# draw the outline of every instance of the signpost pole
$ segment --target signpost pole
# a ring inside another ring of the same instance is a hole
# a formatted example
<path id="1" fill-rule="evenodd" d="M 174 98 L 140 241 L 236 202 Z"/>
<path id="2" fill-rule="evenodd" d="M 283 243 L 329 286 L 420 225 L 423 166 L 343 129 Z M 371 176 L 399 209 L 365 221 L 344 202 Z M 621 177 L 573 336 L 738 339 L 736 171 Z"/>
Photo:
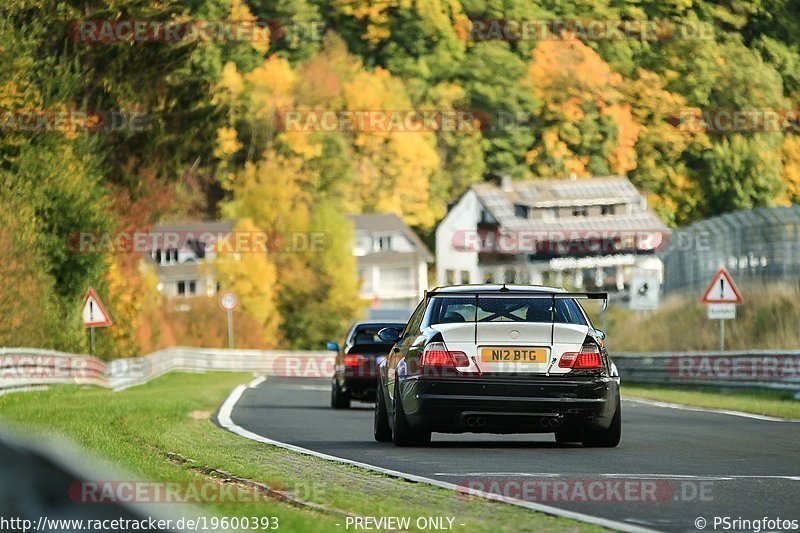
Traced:
<path id="1" fill-rule="evenodd" d="M 90 339 L 90 355 L 94 356 L 94 327 L 89 327 Z"/>
<path id="2" fill-rule="evenodd" d="M 719 320 L 720 345 L 720 351 L 724 352 L 725 348 L 725 320 Z"/>
<path id="3" fill-rule="evenodd" d="M 228 345 L 229 349 L 234 349 L 233 326 L 233 316 L 232 309 L 227 310 L 228 328 Z"/>

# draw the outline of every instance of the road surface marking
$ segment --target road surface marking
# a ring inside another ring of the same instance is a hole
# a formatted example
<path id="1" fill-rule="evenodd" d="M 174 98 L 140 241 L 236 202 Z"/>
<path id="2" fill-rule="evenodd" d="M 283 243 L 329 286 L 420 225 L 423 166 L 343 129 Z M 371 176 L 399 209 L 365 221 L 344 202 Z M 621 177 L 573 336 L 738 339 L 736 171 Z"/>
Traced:
<path id="1" fill-rule="evenodd" d="M 259 376 L 250 382 L 247 386 L 247 388 L 256 388 L 267 380 L 267 376 Z"/>
<path id="2" fill-rule="evenodd" d="M 719 414 L 723 414 L 765 421 L 799 423 L 800 419 L 788 419 L 755 414 L 738 411 L 696 407 L 659 401 L 636 398 L 632 398 L 623 396 L 622 399 L 629 402 L 638 403 L 651 406 L 698 412 L 702 412 Z"/>
<path id="3" fill-rule="evenodd" d="M 231 393 L 219 409 L 217 420 L 222 427 L 235 434 L 254 441 L 276 446 L 303 454 L 327 460 L 350 465 L 373 471 L 381 474 L 414 482 L 424 483 L 446 489 L 491 500 L 510 504 L 551 515 L 567 518 L 616 530 L 634 533 L 650 533 L 654 530 L 622 522 L 602 518 L 545 505 L 478 490 L 434 479 L 389 469 L 327 454 L 267 438 L 250 431 L 236 424 L 232 419 L 232 411 L 247 389 L 246 385 L 239 385 Z"/>

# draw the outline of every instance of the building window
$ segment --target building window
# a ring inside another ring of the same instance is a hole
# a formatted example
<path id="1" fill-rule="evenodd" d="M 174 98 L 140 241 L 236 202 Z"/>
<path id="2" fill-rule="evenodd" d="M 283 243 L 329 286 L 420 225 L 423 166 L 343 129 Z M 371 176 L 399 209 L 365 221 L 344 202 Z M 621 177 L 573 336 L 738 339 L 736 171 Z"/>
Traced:
<path id="1" fill-rule="evenodd" d="M 588 208 L 584 207 L 574 207 L 572 211 L 572 215 L 576 217 L 587 217 L 588 215 Z"/>
<path id="2" fill-rule="evenodd" d="M 391 248 L 391 236 L 382 236 L 384 237 L 379 237 L 377 242 L 379 251 L 389 251 Z"/>
<path id="3" fill-rule="evenodd" d="M 447 269 L 445 273 L 445 282 L 447 285 L 451 285 L 455 284 L 455 270 L 449 269 Z"/>
<path id="4" fill-rule="evenodd" d="M 506 269 L 506 270 L 504 274 L 504 282 L 507 283 L 512 284 L 516 282 L 516 273 L 514 269 Z"/>
<path id="5" fill-rule="evenodd" d="M 381 287 L 390 290 L 408 290 L 413 288 L 412 272 L 410 268 L 404 267 L 397 267 L 395 268 L 385 268 L 380 271 L 380 283 Z"/>
<path id="6" fill-rule="evenodd" d="M 615 206 L 613 205 L 605 205 L 601 207 L 601 214 L 604 215 L 614 215 L 615 213 Z"/>
<path id="7" fill-rule="evenodd" d="M 489 284 L 493 283 L 494 282 L 493 278 L 493 274 L 490 272 L 485 272 L 484 275 L 484 283 Z"/>
<path id="8" fill-rule="evenodd" d="M 461 270 L 461 284 L 466 284 L 464 285 L 470 284 L 470 275 L 469 271 L 465 270 Z"/>
<path id="9" fill-rule="evenodd" d="M 548 208 L 541 210 L 541 217 L 543 221 L 548 222 L 555 221 L 558 217 L 558 213 L 556 209 Z"/>
<path id="10" fill-rule="evenodd" d="M 188 281 L 177 281 L 177 294 L 180 296 L 188 296 L 197 294 L 197 284 L 196 280 L 192 280 Z"/>
<path id="11" fill-rule="evenodd" d="M 529 218 L 530 209 L 527 205 L 519 204 L 514 205 L 515 212 L 515 216 L 519 218 L 525 219 Z"/>

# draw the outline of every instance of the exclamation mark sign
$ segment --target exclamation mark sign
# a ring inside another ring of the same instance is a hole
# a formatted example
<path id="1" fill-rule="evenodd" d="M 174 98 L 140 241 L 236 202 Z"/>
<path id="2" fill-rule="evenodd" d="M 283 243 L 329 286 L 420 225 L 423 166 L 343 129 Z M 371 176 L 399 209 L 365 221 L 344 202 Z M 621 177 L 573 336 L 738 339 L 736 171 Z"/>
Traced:
<path id="1" fill-rule="evenodd" d="M 725 299 L 724 292 L 725 283 L 724 285 L 724 279 L 721 278 L 719 282 L 720 284 L 720 297 L 721 299 Z"/>
<path id="2" fill-rule="evenodd" d="M 89 301 L 90 315 L 90 321 L 93 322 L 94 322 L 93 313 L 93 301 L 91 300 Z"/>

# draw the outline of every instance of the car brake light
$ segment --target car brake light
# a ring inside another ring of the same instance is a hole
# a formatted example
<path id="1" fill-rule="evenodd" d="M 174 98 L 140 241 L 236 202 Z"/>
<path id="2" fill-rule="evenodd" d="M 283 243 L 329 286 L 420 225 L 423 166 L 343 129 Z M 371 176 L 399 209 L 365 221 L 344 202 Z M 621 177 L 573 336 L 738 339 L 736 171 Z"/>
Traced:
<path id="1" fill-rule="evenodd" d="M 603 368 L 603 364 L 601 354 L 598 347 L 592 342 L 587 342 L 582 347 L 581 352 L 568 352 L 563 354 L 560 359 L 558 366 L 561 368 L 582 369 L 596 369 Z"/>
<path id="2" fill-rule="evenodd" d="M 359 366 L 362 360 L 361 355 L 355 354 L 349 354 L 344 356 L 344 363 L 345 367 L 355 367 Z"/>
<path id="3" fill-rule="evenodd" d="M 469 360 L 464 352 L 447 350 L 445 344 L 441 342 L 435 342 L 430 344 L 424 349 L 420 364 L 421 367 L 466 367 L 470 365 Z"/>

